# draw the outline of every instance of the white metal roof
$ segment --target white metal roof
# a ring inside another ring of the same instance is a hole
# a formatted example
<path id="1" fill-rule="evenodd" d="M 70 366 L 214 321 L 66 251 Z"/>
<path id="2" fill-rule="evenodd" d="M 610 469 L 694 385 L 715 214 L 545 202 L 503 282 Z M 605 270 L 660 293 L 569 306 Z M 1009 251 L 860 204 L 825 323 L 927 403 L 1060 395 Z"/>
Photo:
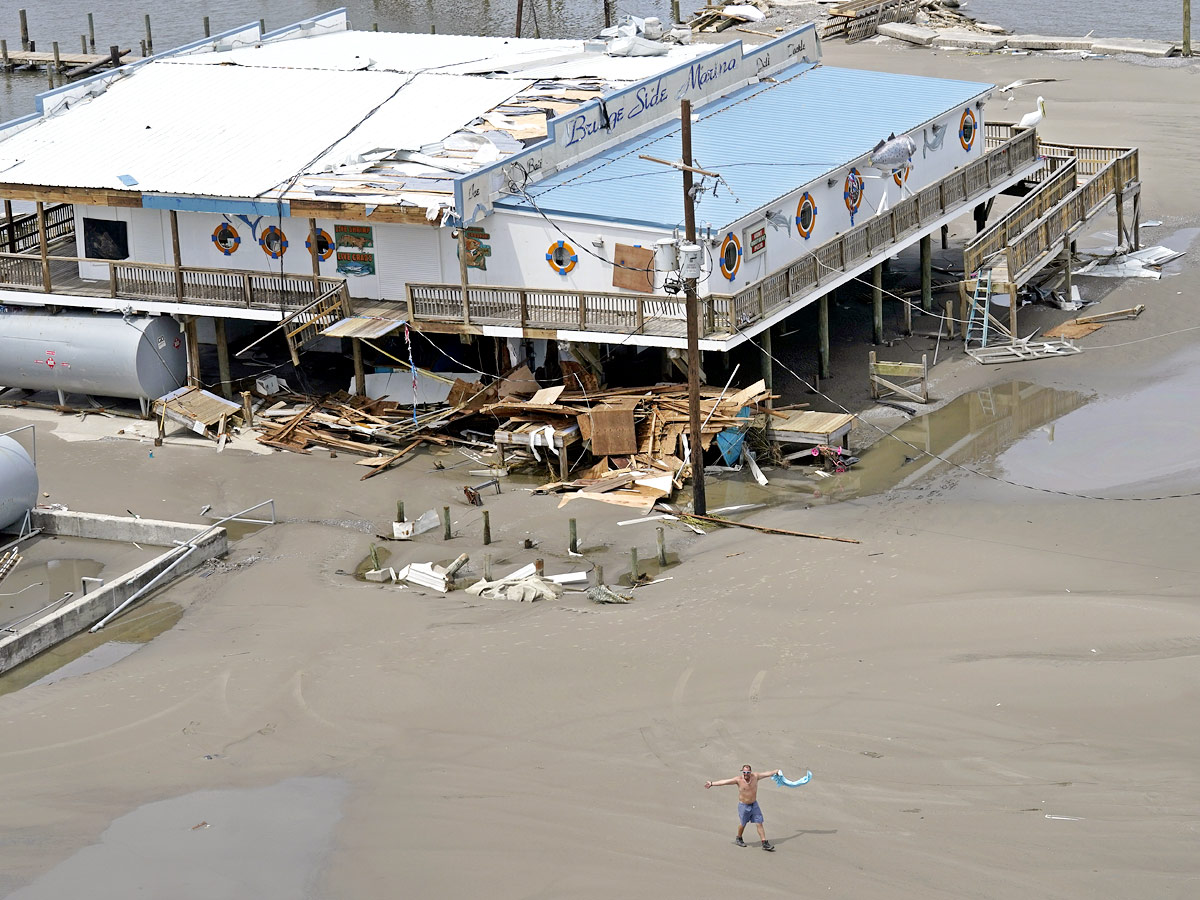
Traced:
<path id="1" fill-rule="evenodd" d="M 59 104 L 54 111 L 0 142 L 0 183 L 231 198 L 330 197 L 373 204 L 402 203 L 433 209 L 451 205 L 449 177 L 495 161 L 545 134 L 547 114 L 560 115 L 590 98 L 681 64 L 709 47 L 673 47 L 667 55 L 641 58 L 612 57 L 584 42 L 365 32 L 332 32 L 222 51 L 206 47 L 139 64 L 95 86 L 96 95 Z"/>

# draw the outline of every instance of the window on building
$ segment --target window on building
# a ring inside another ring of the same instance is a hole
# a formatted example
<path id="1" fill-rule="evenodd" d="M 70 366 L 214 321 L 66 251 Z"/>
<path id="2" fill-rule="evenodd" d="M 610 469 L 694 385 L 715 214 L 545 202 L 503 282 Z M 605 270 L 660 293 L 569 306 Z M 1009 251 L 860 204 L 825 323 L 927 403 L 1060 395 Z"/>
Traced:
<path id="1" fill-rule="evenodd" d="M 83 217 L 83 228 L 84 256 L 88 258 L 118 260 L 129 258 L 128 228 L 127 222 Z"/>

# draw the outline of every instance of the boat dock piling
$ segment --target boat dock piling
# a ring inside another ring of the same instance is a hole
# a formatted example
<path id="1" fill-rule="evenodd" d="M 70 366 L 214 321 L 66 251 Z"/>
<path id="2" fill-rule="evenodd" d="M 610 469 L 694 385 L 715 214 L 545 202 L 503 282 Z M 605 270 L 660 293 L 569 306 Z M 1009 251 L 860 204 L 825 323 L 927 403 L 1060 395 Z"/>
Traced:
<path id="1" fill-rule="evenodd" d="M 107 68 L 118 68 L 122 63 L 122 59 L 133 51 L 112 45 L 107 53 L 96 53 L 94 13 L 87 13 L 87 33 L 80 35 L 80 52 L 70 52 L 62 50 L 58 41 L 52 42 L 50 51 L 39 50 L 30 36 L 27 11 L 19 9 L 20 50 L 9 49 L 6 40 L 0 40 L 0 72 L 24 72 L 44 68 L 53 87 L 54 79 L 69 80 Z M 142 57 L 152 55 L 153 49 L 150 15 L 144 17 L 146 37 L 141 41 Z M 208 20 L 205 16 L 205 31 L 208 35 Z"/>

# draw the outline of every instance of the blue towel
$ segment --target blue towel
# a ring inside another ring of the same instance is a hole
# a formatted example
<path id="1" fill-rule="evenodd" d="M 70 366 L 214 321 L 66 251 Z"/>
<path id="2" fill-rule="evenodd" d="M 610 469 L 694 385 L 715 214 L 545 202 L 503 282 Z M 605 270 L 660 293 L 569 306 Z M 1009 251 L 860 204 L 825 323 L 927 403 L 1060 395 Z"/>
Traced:
<path id="1" fill-rule="evenodd" d="M 774 774 L 773 779 L 777 785 L 795 788 L 808 783 L 812 777 L 812 771 L 807 771 L 805 776 L 797 780 L 793 781 L 787 779 L 780 773 Z"/>

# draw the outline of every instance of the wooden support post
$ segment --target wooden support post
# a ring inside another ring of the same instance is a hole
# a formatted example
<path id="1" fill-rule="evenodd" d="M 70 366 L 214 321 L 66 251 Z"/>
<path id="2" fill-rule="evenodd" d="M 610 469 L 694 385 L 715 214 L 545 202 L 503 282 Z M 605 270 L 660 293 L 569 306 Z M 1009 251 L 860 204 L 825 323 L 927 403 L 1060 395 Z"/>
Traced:
<path id="1" fill-rule="evenodd" d="M 638 552 L 636 547 L 630 548 L 631 568 L 631 584 L 635 583 L 639 576 L 639 565 Z"/>
<path id="2" fill-rule="evenodd" d="M 195 317 L 190 316 L 186 318 L 185 329 L 185 339 L 187 351 L 187 363 L 188 385 L 193 386 L 201 386 L 200 359 L 198 337 L 198 331 Z"/>
<path id="3" fill-rule="evenodd" d="M 396 522 L 406 522 L 404 501 L 397 501 L 396 506 Z"/>
<path id="4" fill-rule="evenodd" d="M 1009 330 L 1012 340 L 1016 341 L 1017 335 L 1017 309 L 1019 301 L 1017 293 L 1018 289 L 1015 283 L 1009 282 L 1008 289 L 1010 302 L 1009 307 Z"/>
<path id="5" fill-rule="evenodd" d="M 318 245 L 318 234 L 317 221 L 314 217 L 309 219 L 311 256 L 312 260 L 314 299 L 320 296 L 321 292 L 320 277 L 320 251 Z"/>
<path id="6" fill-rule="evenodd" d="M 227 342 L 225 320 L 220 317 L 214 317 L 214 325 L 217 350 L 220 385 L 220 393 L 227 399 L 232 400 L 233 396 L 229 349 Z"/>
<path id="7" fill-rule="evenodd" d="M 140 54 L 142 58 L 147 58 L 149 55 L 145 40 L 141 38 L 140 42 Z"/>
<path id="8" fill-rule="evenodd" d="M 450 508 L 447 506 L 442 506 L 443 541 L 449 541 L 452 537 L 452 532 L 450 514 Z"/>
<path id="9" fill-rule="evenodd" d="M 10 199 L 4 199 L 4 207 L 7 230 L 7 252 L 13 253 L 17 253 L 17 246 L 12 203 Z"/>
<path id="10" fill-rule="evenodd" d="M 761 351 L 762 357 L 761 372 L 767 393 L 773 393 L 773 361 L 772 328 L 768 327 L 761 334 Z M 773 407 L 773 402 L 768 398 L 767 403 L 768 408 Z"/>
<path id="11" fill-rule="evenodd" d="M 567 446 L 564 440 L 559 457 L 559 477 L 561 482 L 567 482 L 569 475 L 568 452 Z"/>
<path id="12" fill-rule="evenodd" d="M 352 338 L 352 355 L 354 368 L 355 386 L 355 393 L 359 396 L 366 396 L 365 372 L 362 355 L 362 351 L 360 339 L 356 338 Z"/>
<path id="13" fill-rule="evenodd" d="M 604 27 L 607 28 L 611 27 L 612 23 L 612 11 L 610 3 L 610 0 L 602 0 L 604 17 Z"/>
<path id="14" fill-rule="evenodd" d="M 672 23 L 677 24 L 681 22 L 680 9 L 680 4 L 679 0 L 671 0 L 671 9 Z"/>
<path id="15" fill-rule="evenodd" d="M 604 571 L 602 565 L 596 564 L 592 571 L 592 579 L 594 586 L 601 586 L 604 582 Z"/>
<path id="16" fill-rule="evenodd" d="M 27 13 L 25 9 L 18 10 L 19 22 L 19 30 L 21 43 L 23 51 L 29 51 L 30 47 L 29 34 L 27 18 Z"/>
<path id="17" fill-rule="evenodd" d="M 883 319 L 882 288 L 882 262 L 874 266 L 872 270 L 872 293 L 873 315 L 873 342 L 878 345 L 883 343 Z"/>
<path id="18" fill-rule="evenodd" d="M 205 38 L 211 36 L 210 20 L 209 16 L 203 16 L 203 29 Z"/>
<path id="19" fill-rule="evenodd" d="M 953 312 L 953 300 L 948 300 L 945 304 L 945 316 L 944 320 L 946 324 L 948 337 L 953 338 L 956 336 L 955 319 Z"/>
<path id="20" fill-rule="evenodd" d="M 260 35 L 265 34 L 267 29 L 266 30 L 265 18 L 260 18 L 259 23 Z"/>
<path id="21" fill-rule="evenodd" d="M 81 54 L 88 54 L 87 37 L 85 34 L 81 34 Z"/>
<path id="22" fill-rule="evenodd" d="M 95 46 L 95 37 L 94 18 L 93 13 L 89 12 L 87 15 L 88 27 L 88 33 L 89 47 L 94 50 Z"/>
<path id="23" fill-rule="evenodd" d="M 1190 0 L 1183 0 L 1183 21 L 1182 54 L 1185 57 L 1192 57 L 1191 36 L 1191 4 Z"/>
<path id="24" fill-rule="evenodd" d="M 1124 208 L 1124 192 L 1118 189 L 1115 193 L 1117 227 L 1117 241 L 1118 247 L 1128 239 L 1125 231 Z"/>
<path id="25" fill-rule="evenodd" d="M 1141 249 L 1140 244 L 1140 188 L 1135 190 L 1133 198 L 1133 247 L 1135 251 Z"/>
<path id="26" fill-rule="evenodd" d="M 907 297 L 901 297 L 900 302 L 902 303 L 903 321 L 903 333 L 907 336 L 912 334 L 912 313 L 913 303 Z"/>
<path id="27" fill-rule="evenodd" d="M 569 537 L 568 548 L 570 553 L 578 554 L 577 520 L 574 518 L 569 518 Z"/>
<path id="28" fill-rule="evenodd" d="M 462 318 L 464 325 L 468 325 L 470 321 L 467 256 L 466 230 L 464 225 L 458 228 L 458 249 L 461 289 Z"/>
<path id="29" fill-rule="evenodd" d="M 110 64 L 113 69 L 121 67 L 120 50 L 118 45 L 111 45 L 109 49 L 110 57 Z"/>
<path id="30" fill-rule="evenodd" d="M 665 532 L 663 527 L 660 526 L 656 528 L 657 552 L 658 564 L 664 568 L 667 564 L 667 558 L 665 544 Z"/>
<path id="31" fill-rule="evenodd" d="M 7 46 L 7 41 L 0 39 L 0 67 L 2 67 L 4 71 L 7 71 L 9 67 L 9 56 Z"/>
<path id="32" fill-rule="evenodd" d="M 493 580 L 493 558 L 491 553 L 484 554 L 483 575 L 483 580 L 489 582 Z"/>
<path id="33" fill-rule="evenodd" d="M 941 228 L 941 247 L 943 250 L 948 249 L 948 225 L 943 225 Z"/>
<path id="34" fill-rule="evenodd" d="M 818 330 L 819 334 L 818 357 L 818 369 L 820 378 L 830 378 L 829 294 L 823 294 L 818 301 Z"/>
<path id="35" fill-rule="evenodd" d="M 535 571 L 534 574 L 539 577 L 544 577 L 544 559 L 540 558 L 536 558 L 534 562 Z"/>
<path id="36" fill-rule="evenodd" d="M 482 541 L 484 545 L 490 545 L 491 541 L 490 515 L 488 510 L 482 510 L 482 522 L 483 526 Z"/>
<path id="37" fill-rule="evenodd" d="M 169 211 L 169 217 L 172 245 L 176 301 L 182 303 L 184 295 L 184 288 L 180 245 L 178 225 L 177 211 L 173 209 Z"/>
<path id="38" fill-rule="evenodd" d="M 44 202 L 38 201 L 36 205 L 37 220 L 44 291 L 49 294 L 52 289 L 52 283 L 48 252 L 48 240 Z"/>
<path id="39" fill-rule="evenodd" d="M 59 42 L 55 41 L 52 44 L 53 66 L 53 72 L 58 73 L 62 71 L 61 56 L 59 46 Z"/>
<path id="40" fill-rule="evenodd" d="M 516 23 L 514 37 L 521 38 L 523 11 L 523 0 L 517 0 L 516 11 Z"/>
<path id="41" fill-rule="evenodd" d="M 250 391 L 241 392 L 243 418 L 245 427 L 249 427 L 253 426 L 253 412 L 252 395 Z"/>
<path id="42" fill-rule="evenodd" d="M 1063 238 L 1063 255 L 1065 266 L 1064 272 L 1066 293 L 1065 299 L 1069 304 L 1072 299 L 1072 267 L 1073 261 L 1071 249 L 1071 239 L 1069 234 L 1065 234 Z"/>
<path id="43" fill-rule="evenodd" d="M 931 235 L 924 235 L 920 241 L 920 267 L 922 307 L 927 312 L 932 311 L 932 290 Z"/>

